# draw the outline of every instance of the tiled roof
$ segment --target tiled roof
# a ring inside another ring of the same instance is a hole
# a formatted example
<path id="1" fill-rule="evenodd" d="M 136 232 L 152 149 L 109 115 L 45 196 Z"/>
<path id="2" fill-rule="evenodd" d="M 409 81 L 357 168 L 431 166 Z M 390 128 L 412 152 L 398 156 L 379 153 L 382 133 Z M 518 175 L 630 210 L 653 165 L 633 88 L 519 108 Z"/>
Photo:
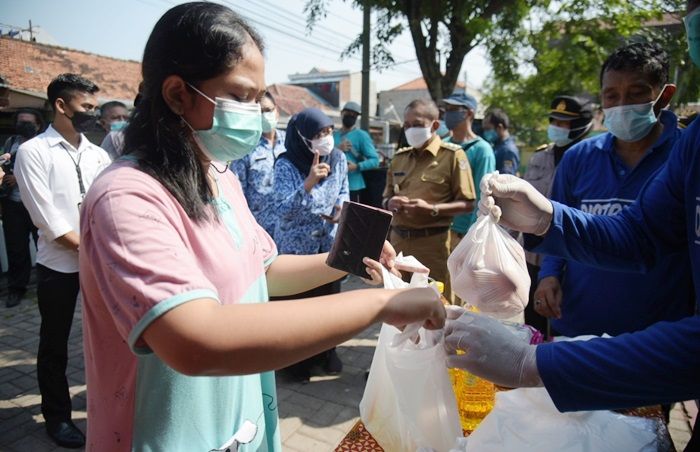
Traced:
<path id="1" fill-rule="evenodd" d="M 75 73 L 83 76 L 97 84 L 100 89 L 96 96 L 101 100 L 110 100 L 114 99 L 131 101 L 135 97 L 141 77 L 141 62 L 116 59 L 85 52 L 54 46 L 4 37 L 0 37 L 0 76 L 3 82 L 11 88 L 37 93 L 45 96 L 47 87 L 51 80 L 61 73 Z"/>
<path id="2" fill-rule="evenodd" d="M 274 84 L 267 87 L 267 90 L 271 93 L 275 100 L 280 114 L 290 116 L 306 108 L 312 107 L 320 109 L 325 112 L 332 111 L 332 107 L 306 88 L 299 86 L 283 84 Z"/>
<path id="3" fill-rule="evenodd" d="M 427 90 L 427 85 L 424 78 L 420 77 L 390 89 L 390 91 L 409 90 Z M 464 89 L 464 83 L 459 81 L 456 84 L 456 88 Z"/>

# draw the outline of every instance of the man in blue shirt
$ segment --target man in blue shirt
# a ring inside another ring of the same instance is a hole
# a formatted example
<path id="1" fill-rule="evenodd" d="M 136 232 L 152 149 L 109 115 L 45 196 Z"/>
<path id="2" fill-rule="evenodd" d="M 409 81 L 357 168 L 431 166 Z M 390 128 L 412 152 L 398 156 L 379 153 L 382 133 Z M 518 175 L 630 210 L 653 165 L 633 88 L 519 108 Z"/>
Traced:
<path id="1" fill-rule="evenodd" d="M 515 143 L 515 139 L 509 133 L 510 122 L 508 116 L 502 109 L 494 108 L 488 112 L 482 123 L 483 127 L 483 135 L 486 140 L 492 144 L 495 155 L 496 163 L 496 169 L 502 174 L 509 174 L 518 175 L 520 160 L 520 153 Z"/>
<path id="2" fill-rule="evenodd" d="M 273 192 L 274 176 L 274 162 L 279 155 L 285 152 L 285 132 L 276 128 L 279 115 L 274 97 L 267 91 L 260 102 L 262 114 L 262 126 L 263 132 L 259 144 L 252 152 L 241 159 L 233 162 L 231 169 L 238 177 L 250 209 L 259 224 L 273 237 L 276 221 Z"/>
<path id="3" fill-rule="evenodd" d="M 341 129 L 334 131 L 334 139 L 336 147 L 344 151 L 348 164 L 348 179 L 350 194 L 350 200 L 360 202 L 361 191 L 366 187 L 362 172 L 379 167 L 379 160 L 378 155 L 372 140 L 368 132 L 355 126 L 358 117 L 361 113 L 361 107 L 358 103 L 350 101 L 346 103 L 341 111 L 342 125 Z"/>
<path id="4" fill-rule="evenodd" d="M 676 115 L 664 109 L 676 88 L 667 84 L 669 75 L 668 55 L 660 46 L 649 43 L 634 43 L 618 49 L 607 58 L 601 71 L 601 99 L 609 132 L 583 141 L 565 153 L 557 170 L 550 199 L 598 215 L 615 215 L 625 206 L 631 204 L 647 181 L 665 164 L 672 147 L 680 136 Z M 692 313 L 693 290 L 687 253 L 683 250 L 660 258 L 647 274 L 618 273 L 554 256 L 547 256 L 542 260 L 538 286 L 534 296 L 534 308 L 539 314 L 553 319 L 551 325 L 556 333 L 571 337 L 590 334 L 601 335 L 605 333 L 613 335 L 640 330 L 660 320 L 678 320 Z M 614 121 L 619 111 L 635 113 L 633 121 Z M 651 115 L 637 115 L 633 110 L 654 102 Z"/>
<path id="5" fill-rule="evenodd" d="M 592 215 L 546 199 L 525 181 L 506 175 L 499 175 L 484 186 L 482 191 L 491 195 L 479 204 L 484 214 L 495 215 L 503 225 L 526 233 L 525 240 L 528 248 L 614 270 L 647 271 L 660 258 L 669 253 L 685 250 L 689 256 L 695 291 L 696 315 L 673 322 L 659 322 L 644 330 L 607 339 L 543 344 L 536 346 L 522 343 L 505 327 L 493 319 L 453 308 L 445 332 L 449 366 L 464 368 L 475 374 L 508 387 L 544 386 L 560 411 L 625 408 L 700 398 L 700 318 L 697 314 L 700 303 L 700 122 L 695 121 L 683 134 L 672 150 L 666 164 L 642 190 L 636 201 L 614 216 Z M 691 58 L 696 66 L 700 66 L 700 0 L 691 0 L 685 20 Z M 697 429 L 686 450 L 697 450 Z M 467 349 L 467 353 L 459 355 L 455 351 Z"/>

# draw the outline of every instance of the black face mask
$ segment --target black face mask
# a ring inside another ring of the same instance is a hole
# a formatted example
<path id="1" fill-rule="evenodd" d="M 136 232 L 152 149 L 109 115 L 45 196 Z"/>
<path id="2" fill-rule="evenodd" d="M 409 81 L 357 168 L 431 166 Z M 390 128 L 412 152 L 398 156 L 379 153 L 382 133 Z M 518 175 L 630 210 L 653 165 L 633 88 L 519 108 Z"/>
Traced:
<path id="1" fill-rule="evenodd" d="M 351 128 L 355 125 L 357 120 L 357 116 L 351 115 L 344 115 L 342 118 L 342 122 L 343 126 L 347 128 Z"/>
<path id="2" fill-rule="evenodd" d="M 72 117 L 69 118 L 76 132 L 80 133 L 84 133 L 94 129 L 98 118 L 96 112 L 74 112 Z"/>
<path id="3" fill-rule="evenodd" d="M 38 127 L 34 123 L 27 121 L 20 121 L 16 127 L 16 133 L 26 139 L 29 139 L 37 135 Z"/>

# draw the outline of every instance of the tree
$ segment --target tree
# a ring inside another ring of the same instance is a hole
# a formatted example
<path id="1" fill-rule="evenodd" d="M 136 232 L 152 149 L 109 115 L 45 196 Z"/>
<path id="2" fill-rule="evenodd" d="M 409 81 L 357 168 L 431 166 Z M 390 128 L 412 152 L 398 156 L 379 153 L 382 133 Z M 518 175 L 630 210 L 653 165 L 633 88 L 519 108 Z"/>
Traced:
<path id="1" fill-rule="evenodd" d="M 494 37 L 511 33 L 515 31 L 532 6 L 547 0 L 435 0 L 431 1 L 411 0 L 353 0 L 353 5 L 359 8 L 371 7 L 378 15 L 372 29 L 372 33 L 375 37 L 372 49 L 372 65 L 374 69 L 381 70 L 392 66 L 396 62 L 387 47 L 405 30 L 410 30 L 418 62 L 432 98 L 437 101 L 452 93 L 458 79 L 464 58 L 474 47 Z M 307 0 L 304 11 L 307 15 L 307 29 L 312 30 L 315 23 L 327 15 L 330 0 Z M 361 34 L 342 52 L 341 57 L 352 56 L 361 49 Z"/>
<path id="2" fill-rule="evenodd" d="M 546 120 L 551 99 L 560 94 L 582 95 L 599 104 L 600 70 L 604 61 L 613 50 L 627 42 L 646 39 L 658 42 L 668 51 L 671 61 L 671 82 L 680 86 L 674 102 L 676 106 L 697 98 L 700 72 L 689 63 L 682 24 L 678 23 L 685 1 L 681 0 L 647 1 L 605 0 L 577 0 L 559 2 L 533 8 L 529 17 L 504 45 L 505 40 L 487 42 L 494 75 L 487 87 L 486 104 L 500 107 L 507 111 L 516 127 L 518 139 L 531 146 L 546 142 Z"/>

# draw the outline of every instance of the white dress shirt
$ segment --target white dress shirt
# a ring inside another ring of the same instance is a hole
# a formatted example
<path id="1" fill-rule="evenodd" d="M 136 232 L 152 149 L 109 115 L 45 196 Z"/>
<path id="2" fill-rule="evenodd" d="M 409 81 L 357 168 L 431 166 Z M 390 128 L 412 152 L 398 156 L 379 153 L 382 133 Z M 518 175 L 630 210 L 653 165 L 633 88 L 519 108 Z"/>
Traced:
<path id="1" fill-rule="evenodd" d="M 45 132 L 22 144 L 17 155 L 14 171 L 20 190 L 22 200 L 39 232 L 37 263 L 56 271 L 64 273 L 78 272 L 78 253 L 58 243 L 55 239 L 72 231 L 79 233 L 79 207 L 84 196 L 81 191 L 76 164 L 79 165 L 84 191 L 87 191 L 99 173 L 111 163 L 109 155 L 101 148 L 91 143 L 82 133 L 79 146 L 77 150 L 50 125 Z"/>

